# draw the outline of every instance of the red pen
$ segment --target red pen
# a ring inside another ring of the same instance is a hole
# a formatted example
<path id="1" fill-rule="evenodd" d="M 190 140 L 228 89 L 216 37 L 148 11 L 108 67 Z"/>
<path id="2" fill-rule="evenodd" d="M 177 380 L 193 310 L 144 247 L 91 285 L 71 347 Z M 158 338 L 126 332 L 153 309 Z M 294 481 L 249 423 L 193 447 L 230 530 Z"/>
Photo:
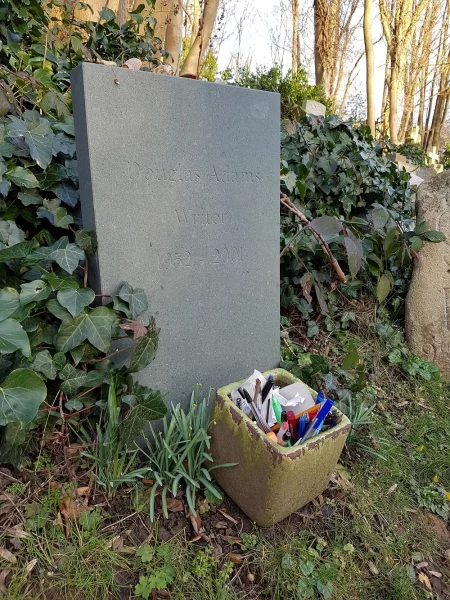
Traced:
<path id="1" fill-rule="evenodd" d="M 291 432 L 291 437 L 292 443 L 295 443 L 296 439 L 297 439 L 296 434 L 296 422 L 295 413 L 291 410 L 287 412 L 287 421 L 290 434 Z"/>

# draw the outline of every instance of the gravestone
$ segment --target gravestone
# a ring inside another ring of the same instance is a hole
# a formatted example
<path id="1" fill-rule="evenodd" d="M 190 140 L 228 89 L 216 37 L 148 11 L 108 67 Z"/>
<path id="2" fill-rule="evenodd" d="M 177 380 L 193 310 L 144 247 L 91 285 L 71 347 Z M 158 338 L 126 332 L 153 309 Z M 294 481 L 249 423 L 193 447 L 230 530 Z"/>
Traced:
<path id="1" fill-rule="evenodd" d="M 426 221 L 431 229 L 440 230 L 446 235 L 446 241 L 441 243 L 425 242 L 419 253 L 419 261 L 414 263 L 413 274 L 406 302 L 406 334 L 408 346 L 413 353 L 437 365 L 443 376 L 450 377 L 450 171 L 446 171 L 423 183 L 418 189 L 416 201 L 417 222 Z"/>
<path id="2" fill-rule="evenodd" d="M 161 332 L 156 360 L 137 377 L 144 384 L 168 393 L 169 402 L 185 402 L 198 381 L 204 386 L 203 392 L 249 376 L 253 369 L 266 370 L 279 364 L 279 177 L 280 115 L 278 94 L 149 73 L 84 63 L 71 72 L 83 226 L 97 231 L 99 249 L 91 268 L 95 290 L 111 294 L 123 280 L 146 291 L 150 309 Z"/>
<path id="3" fill-rule="evenodd" d="M 310 100 L 305 100 L 302 104 L 302 110 L 307 114 L 315 116 L 321 116 L 325 117 L 326 113 L 326 106 L 318 101 Z"/>

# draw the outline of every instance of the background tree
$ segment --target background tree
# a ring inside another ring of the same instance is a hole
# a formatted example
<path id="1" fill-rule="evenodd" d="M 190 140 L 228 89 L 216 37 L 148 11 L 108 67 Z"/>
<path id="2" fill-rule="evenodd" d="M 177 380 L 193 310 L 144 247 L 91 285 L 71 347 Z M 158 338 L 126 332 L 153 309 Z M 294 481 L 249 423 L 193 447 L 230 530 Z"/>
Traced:
<path id="1" fill-rule="evenodd" d="M 366 59 L 366 89 L 367 111 L 367 123 L 370 128 L 372 135 L 375 136 L 375 108 L 374 85 L 374 55 L 372 33 L 372 0 L 365 0 L 364 5 L 364 39 Z"/>

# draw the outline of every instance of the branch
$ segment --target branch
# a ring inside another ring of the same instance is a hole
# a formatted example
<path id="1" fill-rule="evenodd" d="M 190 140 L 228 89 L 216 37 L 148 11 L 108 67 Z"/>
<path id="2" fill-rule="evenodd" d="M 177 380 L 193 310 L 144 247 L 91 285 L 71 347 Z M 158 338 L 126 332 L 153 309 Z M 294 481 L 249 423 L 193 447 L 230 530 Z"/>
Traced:
<path id="1" fill-rule="evenodd" d="M 309 228 L 312 234 L 322 247 L 325 253 L 328 257 L 332 266 L 341 282 L 345 283 L 348 281 L 347 277 L 342 270 L 338 262 L 331 251 L 323 236 L 312 228 L 309 220 L 305 216 L 284 193 L 280 192 L 280 202 L 294 214 L 298 217 L 302 224 Z"/>

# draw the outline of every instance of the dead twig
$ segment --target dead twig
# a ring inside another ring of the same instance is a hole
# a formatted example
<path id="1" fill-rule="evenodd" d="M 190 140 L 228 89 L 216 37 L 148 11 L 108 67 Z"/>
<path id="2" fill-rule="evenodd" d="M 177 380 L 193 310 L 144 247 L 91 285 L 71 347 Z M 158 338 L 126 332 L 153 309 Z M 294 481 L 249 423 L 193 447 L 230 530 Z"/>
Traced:
<path id="1" fill-rule="evenodd" d="M 309 228 L 315 238 L 320 244 L 328 257 L 332 266 L 341 282 L 345 283 L 348 281 L 347 277 L 341 268 L 338 262 L 331 251 L 323 236 L 312 228 L 309 220 L 305 216 L 284 193 L 280 192 L 280 202 L 294 214 L 298 217 L 302 224 Z"/>

